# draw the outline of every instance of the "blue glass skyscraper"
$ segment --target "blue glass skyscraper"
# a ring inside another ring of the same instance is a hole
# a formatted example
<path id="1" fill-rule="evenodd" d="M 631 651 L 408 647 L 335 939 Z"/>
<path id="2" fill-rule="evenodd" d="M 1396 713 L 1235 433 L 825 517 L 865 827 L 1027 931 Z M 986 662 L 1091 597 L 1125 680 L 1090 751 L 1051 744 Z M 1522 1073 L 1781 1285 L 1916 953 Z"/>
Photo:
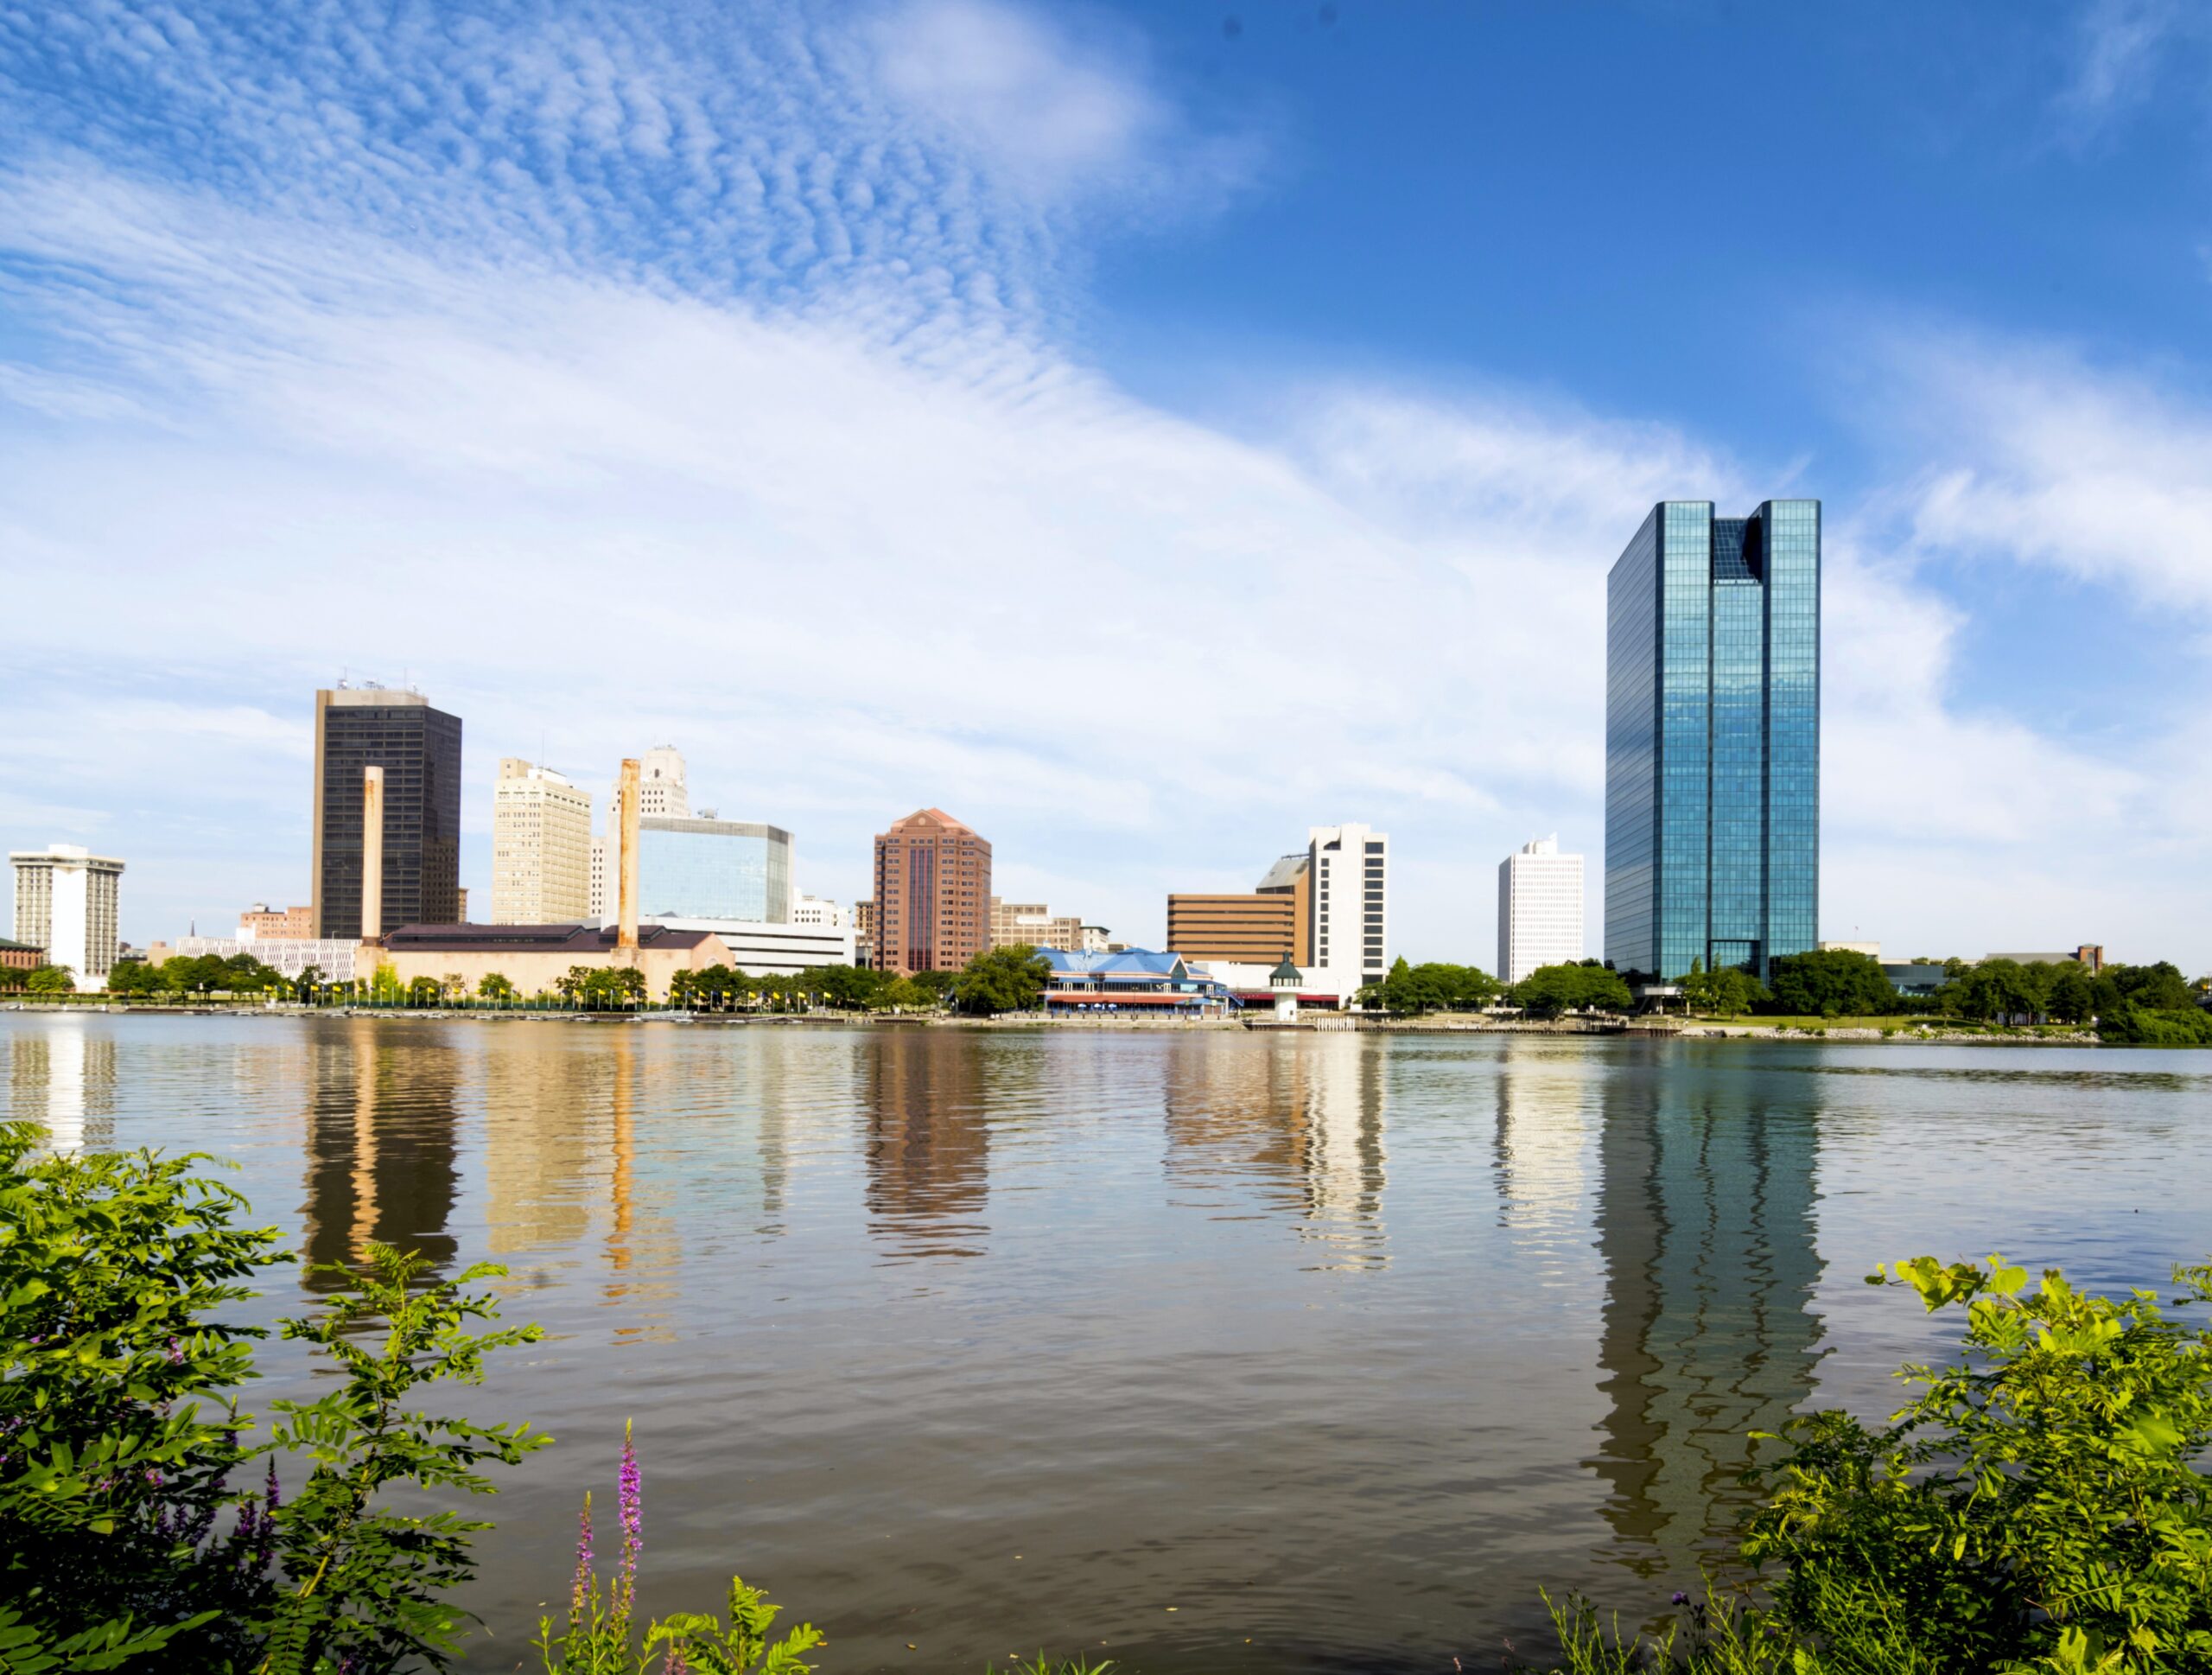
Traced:
<path id="1" fill-rule="evenodd" d="M 1716 519 L 1710 501 L 1665 501 L 1656 506 L 1612 568 L 1608 583 L 1607 771 L 1605 934 L 1606 961 L 1624 975 L 1672 980 L 1700 961 L 1707 971 L 1736 965 L 1766 978 L 1775 959 L 1815 947 L 1818 894 L 1819 788 L 1820 502 L 1772 500 L 1747 519 Z"/>

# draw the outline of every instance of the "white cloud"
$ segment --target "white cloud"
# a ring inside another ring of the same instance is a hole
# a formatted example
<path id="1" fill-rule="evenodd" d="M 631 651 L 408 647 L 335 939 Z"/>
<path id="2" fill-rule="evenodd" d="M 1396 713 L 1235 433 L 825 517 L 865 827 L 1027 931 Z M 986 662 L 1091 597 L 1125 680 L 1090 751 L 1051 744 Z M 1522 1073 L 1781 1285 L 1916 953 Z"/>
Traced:
<path id="1" fill-rule="evenodd" d="M 2187 0 L 2092 0 L 2082 10 L 2078 28 L 2078 47 L 2071 76 L 2059 99 L 2062 111 L 2079 131 L 2092 129 L 2117 109 L 2145 96 L 2160 53 L 2175 37 L 2196 29 L 2201 18 Z"/>
<path id="2" fill-rule="evenodd" d="M 1440 391 L 1370 378 L 1281 388 L 1279 422 L 1237 435 L 1146 405 L 1057 347 L 1051 298 L 1089 207 L 1184 188 L 1163 159 L 1183 131 L 1135 54 L 1014 13 L 917 6 L 835 37 L 777 10 L 737 20 L 725 42 L 681 7 L 660 20 L 585 6 L 531 38 L 476 29 L 394 39 L 368 72 L 241 75 L 255 47 L 116 30 L 77 48 L 128 66 L 187 162 L 158 179 L 82 118 L 0 173 L 0 226 L 16 315 L 44 334 L 0 386 L 19 406 L 0 454 L 0 565 L 40 671 L 0 685 L 10 780 L 11 823 L 100 810 L 103 839 L 128 855 L 140 938 L 304 888 L 308 810 L 299 759 L 312 691 L 346 669 L 414 677 L 468 723 L 473 831 L 499 755 L 545 753 L 599 792 L 621 753 L 672 738 L 690 755 L 696 799 L 797 830 L 804 888 L 849 896 L 863 888 L 868 834 L 918 805 L 944 805 L 994 838 L 1007 881 L 1140 939 L 1159 933 L 1166 890 L 1250 880 L 1315 822 L 1363 818 L 1392 831 L 1403 866 L 1395 921 L 1414 957 L 1485 957 L 1497 857 L 1552 830 L 1601 863 L 1605 571 L 1654 499 L 1700 492 L 1738 509 L 1794 485 L 1700 437 L 1511 390 Z M 1945 376 L 1930 403 L 1947 468 L 1854 518 L 1832 507 L 1827 718 L 1830 905 L 1848 916 L 1954 930 L 1953 948 L 2018 938 L 1958 916 L 1999 907 L 1958 876 L 2034 880 L 2053 919 L 2106 912 L 2083 862 L 2131 825 L 2166 869 L 2188 862 L 2158 761 L 2106 764 L 1961 707 L 1950 685 L 1958 621 L 1915 575 L 1916 558 L 1992 528 L 1991 557 L 2063 564 L 2196 606 L 2179 543 L 2093 558 L 2082 450 L 2012 411 L 2026 388 Z M 2179 407 L 2087 457 L 2183 473 L 2205 432 Z M 2035 517 L 1993 525 L 1961 495 L 2050 497 Z M 281 66 L 349 61 L 261 44 Z"/>
<path id="3" fill-rule="evenodd" d="M 1875 407 L 1880 426 L 1918 462 L 1889 507 L 1915 554 L 2025 564 L 2120 589 L 2148 607 L 2204 615 L 2212 606 L 2212 409 L 2140 373 L 2101 369 L 2060 347 L 1924 328 L 1891 337 L 1884 344 Z"/>
<path id="4" fill-rule="evenodd" d="M 883 85 L 914 112 L 969 140 L 1004 176 L 1046 200 L 1127 180 L 1175 124 L 1168 109 L 1125 63 L 1135 43 L 1097 39 L 1077 45 L 1035 15 L 982 0 L 913 0 L 884 11 L 871 33 Z"/>

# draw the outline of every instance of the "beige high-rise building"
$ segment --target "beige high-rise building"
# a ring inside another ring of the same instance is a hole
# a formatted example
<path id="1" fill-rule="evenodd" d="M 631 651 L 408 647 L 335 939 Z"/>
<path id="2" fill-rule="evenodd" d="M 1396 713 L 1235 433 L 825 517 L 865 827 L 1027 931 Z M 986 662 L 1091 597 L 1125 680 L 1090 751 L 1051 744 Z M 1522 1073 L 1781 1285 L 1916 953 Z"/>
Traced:
<path id="1" fill-rule="evenodd" d="M 494 789 L 492 923 L 542 925 L 582 921 L 591 911 L 592 804 L 590 794 L 553 769 L 518 758 L 502 758 Z"/>
<path id="2" fill-rule="evenodd" d="M 989 900 L 992 947 L 1027 945 L 1037 948 L 1073 952 L 1083 951 L 1084 921 L 1077 915 L 1053 915 L 1046 903 L 1010 903 L 995 896 Z"/>
<path id="3" fill-rule="evenodd" d="M 687 766 L 681 751 L 672 745 L 651 747 L 639 759 L 639 812 L 642 818 L 690 818 L 693 813 L 688 794 Z M 615 806 L 611 795 L 608 806 Z"/>
<path id="4" fill-rule="evenodd" d="M 257 903 L 239 916 L 236 937 L 240 940 L 309 939 L 314 935 L 314 910 L 312 905 L 298 905 L 274 910 L 264 903 Z"/>

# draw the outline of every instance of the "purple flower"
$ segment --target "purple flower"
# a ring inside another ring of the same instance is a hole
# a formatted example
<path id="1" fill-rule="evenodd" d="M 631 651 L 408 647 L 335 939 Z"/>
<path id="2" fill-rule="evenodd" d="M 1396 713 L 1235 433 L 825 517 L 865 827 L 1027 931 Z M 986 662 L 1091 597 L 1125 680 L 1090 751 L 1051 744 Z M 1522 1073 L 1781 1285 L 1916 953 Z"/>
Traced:
<path id="1" fill-rule="evenodd" d="M 580 1531 L 570 1608 L 570 1618 L 572 1625 L 581 1620 L 591 1582 L 594 1562 L 590 1510 L 590 1494 L 587 1492 L 580 1522 Z"/>
<path id="2" fill-rule="evenodd" d="M 623 1585 L 626 1595 L 633 1591 L 638 1552 L 642 1549 L 642 1478 L 632 1438 L 631 1424 L 626 1421 L 619 1483 L 620 1517 L 623 1530 Z"/>
<path id="3" fill-rule="evenodd" d="M 1674 1605 L 1680 1606 L 1688 1602 L 1688 1595 L 1683 1591 L 1677 1590 L 1672 1595 L 1671 1602 Z"/>

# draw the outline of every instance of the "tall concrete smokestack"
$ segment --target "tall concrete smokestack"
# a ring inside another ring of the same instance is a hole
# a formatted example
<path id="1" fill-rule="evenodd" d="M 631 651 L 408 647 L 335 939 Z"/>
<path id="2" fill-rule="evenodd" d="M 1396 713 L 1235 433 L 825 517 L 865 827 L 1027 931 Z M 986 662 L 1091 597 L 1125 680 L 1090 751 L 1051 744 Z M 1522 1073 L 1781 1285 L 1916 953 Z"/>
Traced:
<path id="1" fill-rule="evenodd" d="M 640 760 L 626 758 L 621 762 L 620 781 L 620 824 L 618 949 L 634 952 L 638 948 L 639 794 Z"/>
<path id="2" fill-rule="evenodd" d="M 360 933 L 363 943 L 381 943 L 384 802 L 384 768 L 371 765 L 363 769 L 363 867 L 361 892 Z"/>

